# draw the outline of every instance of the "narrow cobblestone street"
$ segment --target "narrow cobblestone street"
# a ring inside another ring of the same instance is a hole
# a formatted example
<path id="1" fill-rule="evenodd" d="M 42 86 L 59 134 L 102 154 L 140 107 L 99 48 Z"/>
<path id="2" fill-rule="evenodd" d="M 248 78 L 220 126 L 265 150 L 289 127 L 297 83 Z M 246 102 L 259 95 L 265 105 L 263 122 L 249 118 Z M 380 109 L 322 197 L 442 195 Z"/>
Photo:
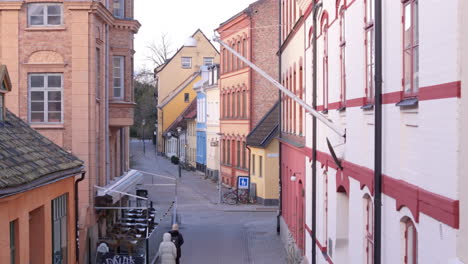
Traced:
<path id="1" fill-rule="evenodd" d="M 183 170 L 178 187 L 178 208 L 181 219 L 180 229 L 186 242 L 182 247 L 182 254 L 181 263 L 221 263 L 226 264 L 233 263 L 286 263 L 285 251 L 279 237 L 276 232 L 276 207 L 266 207 L 258 205 L 219 205 L 217 188 L 215 183 L 205 179 L 196 172 Z M 150 141 L 146 141 L 146 150 L 143 154 L 143 143 L 138 140 L 131 140 L 131 162 L 134 169 L 173 177 L 177 176 L 177 166 L 171 164 L 169 160 L 156 155 L 154 147 Z M 150 195 L 156 203 L 173 199 L 174 192 L 171 186 L 161 186 L 150 189 Z"/>

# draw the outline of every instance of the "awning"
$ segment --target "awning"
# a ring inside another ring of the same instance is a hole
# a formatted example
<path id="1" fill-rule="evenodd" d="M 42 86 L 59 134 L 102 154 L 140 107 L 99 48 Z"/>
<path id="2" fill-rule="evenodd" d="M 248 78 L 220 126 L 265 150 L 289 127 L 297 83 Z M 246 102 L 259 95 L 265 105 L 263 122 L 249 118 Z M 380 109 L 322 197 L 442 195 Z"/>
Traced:
<path id="1" fill-rule="evenodd" d="M 135 196 L 136 192 L 136 184 L 140 183 L 141 179 L 143 178 L 143 174 L 136 170 L 131 170 L 124 175 L 120 177 L 116 177 L 113 182 L 105 186 L 98 188 L 97 196 L 103 196 L 107 195 L 112 196 L 112 202 L 115 203 L 119 201 L 121 197 L 126 195 Z"/>

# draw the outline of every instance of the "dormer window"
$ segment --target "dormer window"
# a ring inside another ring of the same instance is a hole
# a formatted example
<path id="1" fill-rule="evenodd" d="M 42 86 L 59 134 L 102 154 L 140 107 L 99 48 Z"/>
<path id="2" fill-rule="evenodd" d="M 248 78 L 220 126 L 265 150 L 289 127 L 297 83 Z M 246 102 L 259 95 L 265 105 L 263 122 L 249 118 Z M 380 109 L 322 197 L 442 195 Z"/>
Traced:
<path id="1" fill-rule="evenodd" d="M 63 11 L 62 4 L 50 3 L 36 3 L 28 5 L 28 26 L 58 26 L 62 25 Z"/>
<path id="2" fill-rule="evenodd" d="M 0 122 L 4 122 L 6 113 L 5 102 L 5 94 L 10 91 L 11 91 L 11 83 L 6 66 L 4 65 L 0 65 L 0 84 L 1 82 L 0 91 Z"/>

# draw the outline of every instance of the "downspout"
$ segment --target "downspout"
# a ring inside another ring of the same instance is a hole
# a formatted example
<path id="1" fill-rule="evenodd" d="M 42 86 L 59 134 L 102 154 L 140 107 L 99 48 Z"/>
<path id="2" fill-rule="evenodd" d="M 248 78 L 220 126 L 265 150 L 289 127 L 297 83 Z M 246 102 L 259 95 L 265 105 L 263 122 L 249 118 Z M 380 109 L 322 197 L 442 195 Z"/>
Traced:
<path id="1" fill-rule="evenodd" d="M 312 179 L 312 247 L 312 264 L 317 263 L 316 256 L 316 242 L 317 244 L 316 234 L 317 226 L 316 221 L 317 189 L 316 187 L 317 183 L 317 119 L 314 115 L 312 118 Z M 321 9 L 322 3 L 317 3 L 319 4 L 314 4 L 313 17 L 313 66 L 313 85 L 312 106 L 314 110 L 317 110 L 317 15 L 320 7 Z"/>
<path id="2" fill-rule="evenodd" d="M 251 131 L 252 127 L 253 111 L 252 113 L 253 105 L 253 80 L 252 68 L 250 68 L 249 73 L 249 91 L 250 95 L 249 106 L 249 132 Z M 253 24 L 252 13 L 250 9 L 249 11 L 250 23 L 249 32 L 250 40 L 249 42 L 250 46 L 249 51 L 250 59 L 253 63 L 253 37 L 252 32 Z"/>
<path id="3" fill-rule="evenodd" d="M 74 192 L 75 206 L 75 231 L 76 235 L 75 240 L 75 247 L 76 263 L 79 263 L 79 256 L 80 252 L 79 241 L 79 218 L 78 214 L 79 210 L 78 200 L 79 202 L 78 195 L 78 183 L 84 180 L 86 172 L 82 172 L 81 177 L 75 181 L 74 185 L 74 189 L 75 193 Z"/>
<path id="4" fill-rule="evenodd" d="M 281 149 L 281 144 L 280 142 L 278 153 L 279 153 L 278 166 L 279 172 L 278 170 L 279 180 L 279 204 L 277 218 L 277 223 L 276 230 L 279 235 L 281 230 L 280 224 L 280 220 L 282 215 L 282 176 L 281 163 L 282 157 Z M 278 55 L 279 56 L 278 65 L 278 81 L 282 82 L 281 78 L 282 74 L 281 75 L 282 69 L 281 65 L 282 63 L 281 49 L 282 37 L 282 27 L 281 23 L 282 13 L 282 8 L 281 1 L 278 1 L 279 7 L 279 21 L 278 25 L 279 29 L 278 48 L 279 46 L 280 51 Z M 282 129 L 282 103 L 281 105 L 282 99 L 282 94 L 280 89 L 279 92 L 279 115 L 278 119 L 279 121 L 279 138 L 281 138 Z"/>
<path id="5" fill-rule="evenodd" d="M 376 1 L 375 4 L 375 123 L 374 172 L 375 195 L 374 196 L 374 264 L 381 264 L 381 213 L 382 179 L 382 1 Z"/>
<path id="6" fill-rule="evenodd" d="M 106 24 L 105 31 L 105 46 L 106 44 L 105 51 L 105 134 L 106 156 L 106 181 L 105 185 L 107 185 L 110 181 L 110 149 L 109 136 L 110 134 L 109 127 L 109 75 L 108 70 L 109 72 L 109 25 Z"/>

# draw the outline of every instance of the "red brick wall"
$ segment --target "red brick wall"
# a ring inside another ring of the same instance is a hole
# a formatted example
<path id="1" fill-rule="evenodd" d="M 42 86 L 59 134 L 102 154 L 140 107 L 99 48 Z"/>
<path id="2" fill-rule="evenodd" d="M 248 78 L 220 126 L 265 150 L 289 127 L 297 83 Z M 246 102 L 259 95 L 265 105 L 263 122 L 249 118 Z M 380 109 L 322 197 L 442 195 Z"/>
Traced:
<path id="1" fill-rule="evenodd" d="M 278 50 L 279 30 L 277 26 L 279 22 L 279 8 L 278 1 L 272 0 L 263 0 L 252 6 L 252 61 L 272 77 L 278 80 L 278 69 L 279 59 L 276 54 Z M 278 100 L 279 96 L 277 88 L 263 77 L 254 71 L 252 71 L 252 117 L 252 129 L 256 125 Z"/>

